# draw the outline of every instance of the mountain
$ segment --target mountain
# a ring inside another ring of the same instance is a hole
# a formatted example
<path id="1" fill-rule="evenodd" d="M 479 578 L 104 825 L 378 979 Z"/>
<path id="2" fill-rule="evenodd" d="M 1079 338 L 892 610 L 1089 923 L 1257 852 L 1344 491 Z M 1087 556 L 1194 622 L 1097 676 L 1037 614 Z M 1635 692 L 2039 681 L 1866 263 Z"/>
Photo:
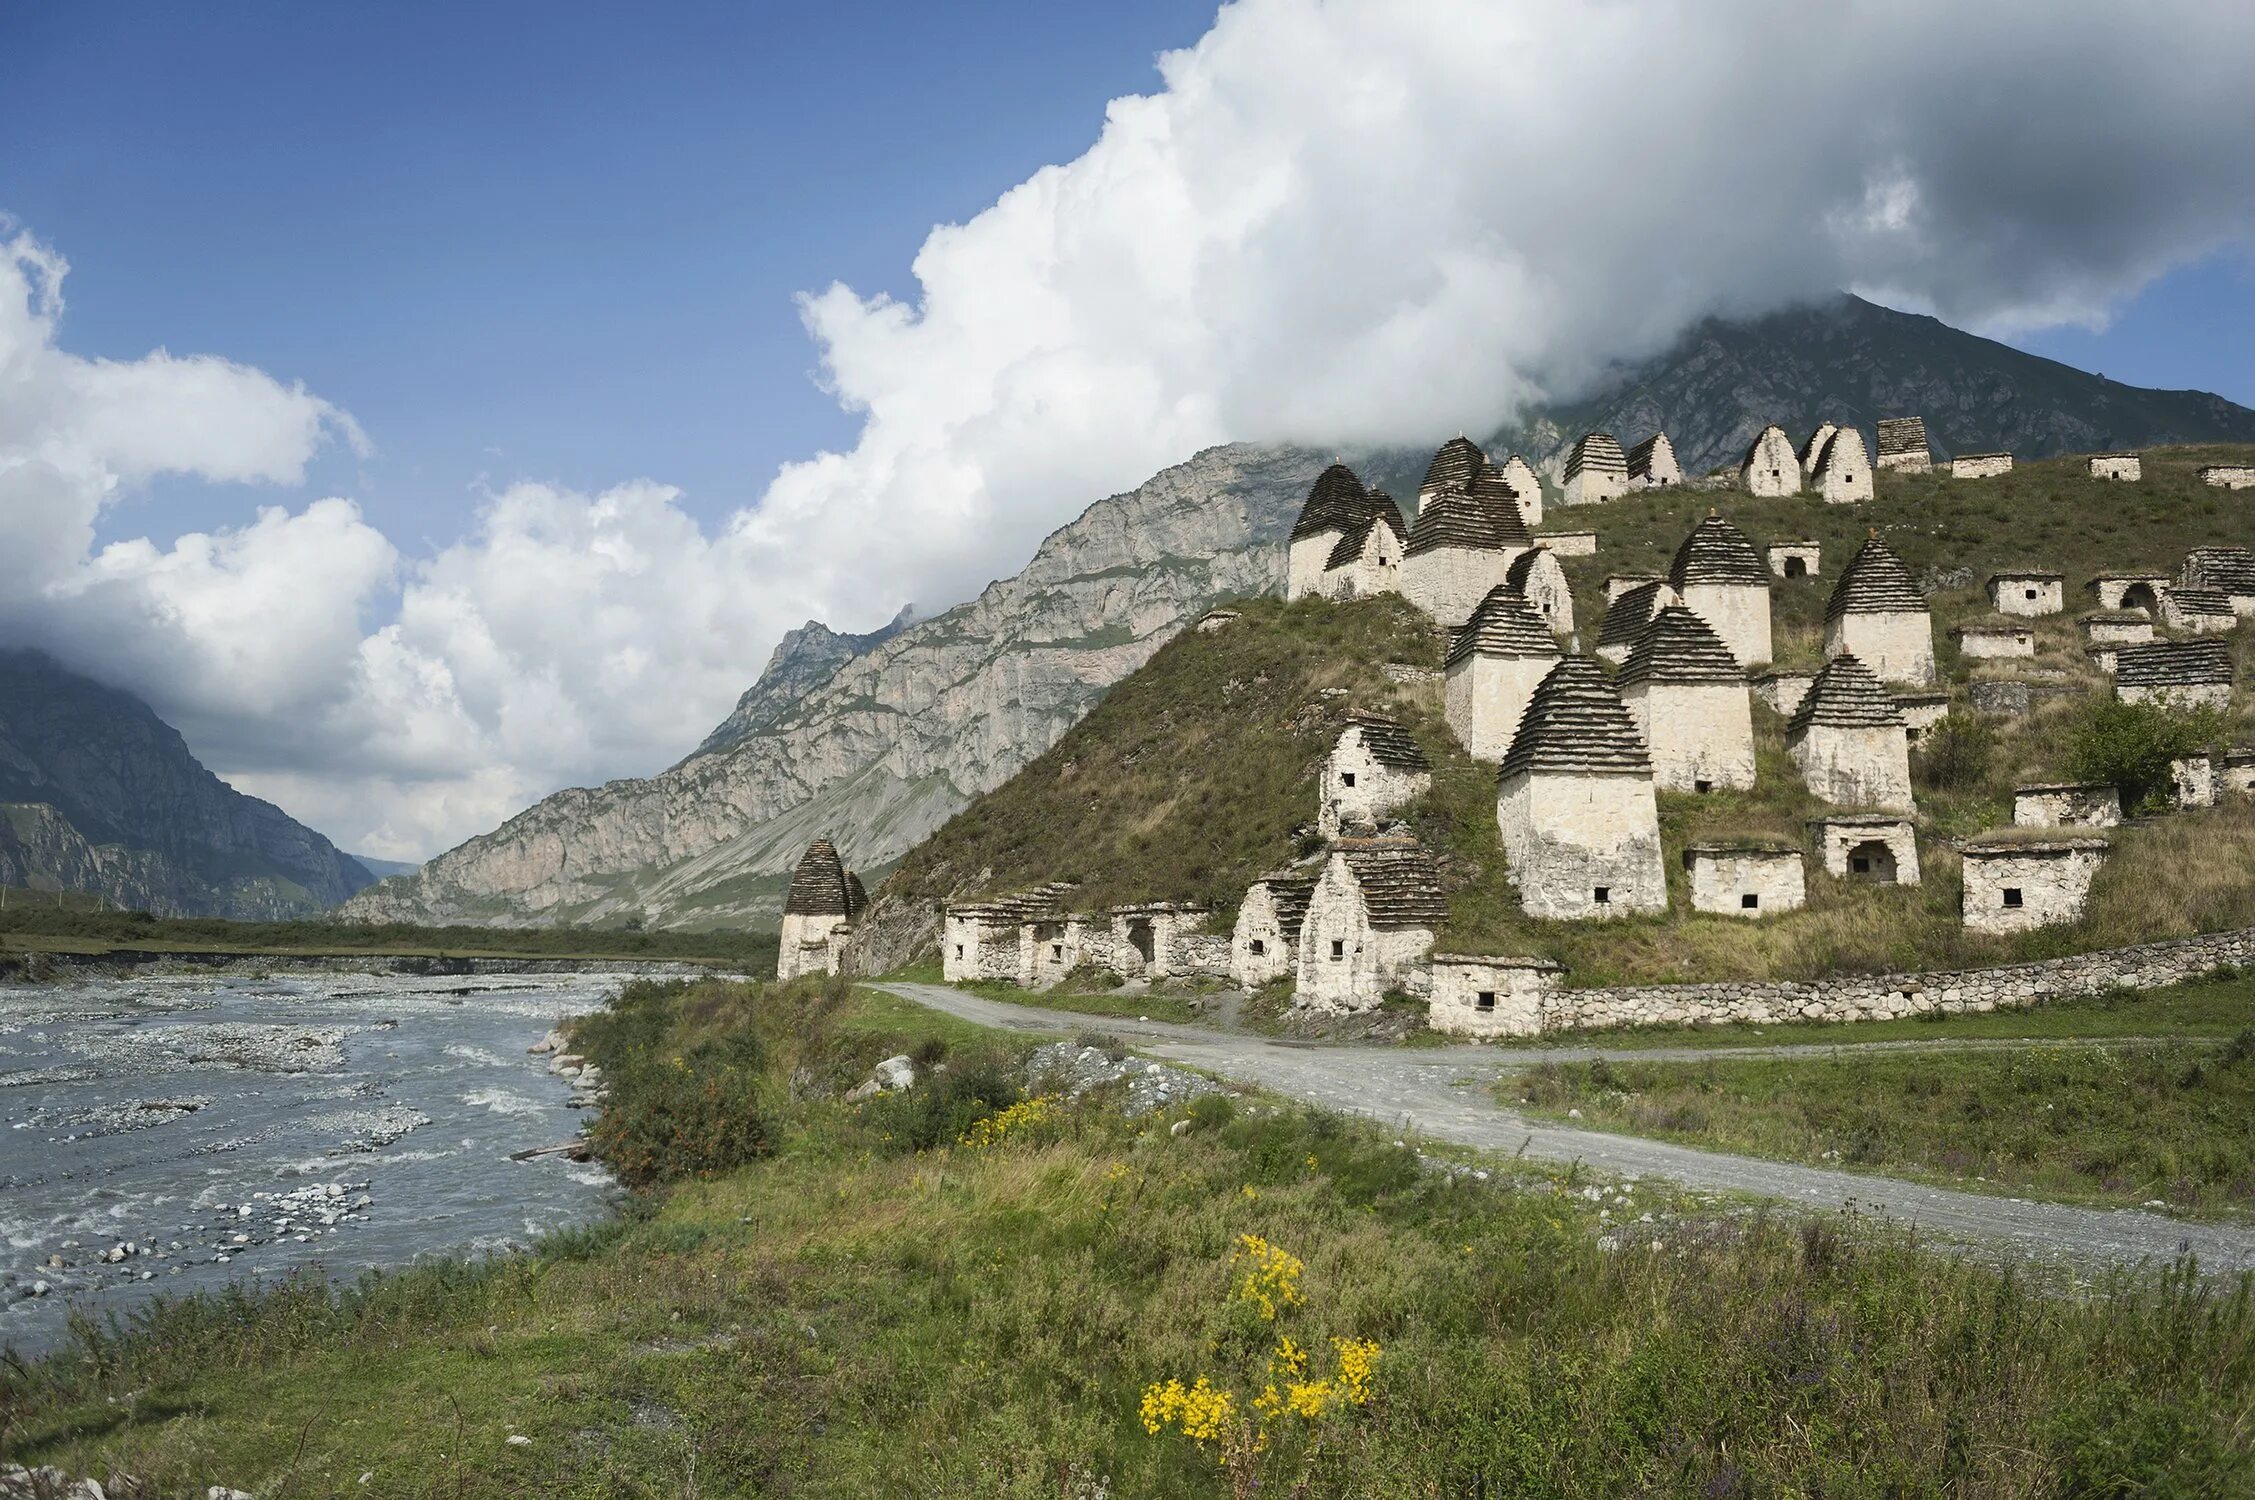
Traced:
<path id="1" fill-rule="evenodd" d="M 881 872 L 977 794 L 999 785 L 1081 719 L 1101 694 L 1216 601 L 1279 589 L 1285 537 L 1311 479 L 1331 452 L 1236 443 L 1203 452 L 1127 493 L 1102 500 L 1045 540 L 1026 569 L 962 605 L 863 646 L 812 621 L 777 650 L 761 680 L 698 751 L 661 775 L 560 792 L 403 879 L 387 881 L 350 902 L 345 915 L 368 920 L 520 923 L 615 920 L 628 914 L 670 924 L 773 922 L 790 868 L 809 839 L 827 833 L 859 872 Z M 1822 417 L 1870 428 L 1880 415 L 1922 413 L 1940 451 L 2008 448 L 2024 455 L 2197 440 L 2255 441 L 2255 412 L 2207 394 L 2130 389 L 1922 318 L 1845 297 L 1742 322 L 1711 321 L 1691 330 L 1665 355 L 1621 371 L 1596 395 L 1497 429 L 1488 446 L 1523 451 L 1554 475 L 1573 436 L 1599 426 L 1630 440 L 1665 427 L 1689 470 L 1733 461 L 1765 423 L 1778 421 L 1798 438 Z M 1429 448 L 1343 455 L 1398 497 L 1412 497 Z"/>
<path id="2" fill-rule="evenodd" d="M 692 757 L 722 750 L 773 724 L 810 691 L 829 680 L 842 665 L 892 638 L 914 620 L 914 605 L 904 607 L 889 624 L 874 632 L 858 635 L 840 634 L 814 619 L 785 635 L 776 647 L 756 684 L 744 693 L 729 716 L 707 736 Z"/>
<path id="3" fill-rule="evenodd" d="M 388 860 L 362 854 L 351 854 L 347 857 L 358 863 L 375 879 L 379 880 L 396 876 L 411 875 L 421 867 L 419 862 Z"/>
<path id="4" fill-rule="evenodd" d="M 236 791 L 199 764 L 180 735 L 137 698 L 75 674 L 36 651 L 0 651 L 0 884 L 96 892 L 121 905 L 169 915 L 212 915 L 251 919 L 289 918 L 335 905 L 372 883 L 368 870 L 274 806 Z"/>

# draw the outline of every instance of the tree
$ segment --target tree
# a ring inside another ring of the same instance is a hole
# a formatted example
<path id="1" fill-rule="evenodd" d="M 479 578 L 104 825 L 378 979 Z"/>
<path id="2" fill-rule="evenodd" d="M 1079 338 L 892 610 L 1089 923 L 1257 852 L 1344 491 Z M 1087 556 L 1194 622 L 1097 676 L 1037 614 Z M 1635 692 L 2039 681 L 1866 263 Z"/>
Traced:
<path id="1" fill-rule="evenodd" d="M 2151 810 L 2168 802 L 2173 784 L 2171 762 L 2207 752 L 2228 737 L 2231 716 L 2212 706 L 2181 708 L 2163 703 L 2133 703 L 2105 697 L 2088 702 L 2068 732 L 2068 771 L 2078 780 L 2111 783 L 2118 788 L 2125 811 Z"/>

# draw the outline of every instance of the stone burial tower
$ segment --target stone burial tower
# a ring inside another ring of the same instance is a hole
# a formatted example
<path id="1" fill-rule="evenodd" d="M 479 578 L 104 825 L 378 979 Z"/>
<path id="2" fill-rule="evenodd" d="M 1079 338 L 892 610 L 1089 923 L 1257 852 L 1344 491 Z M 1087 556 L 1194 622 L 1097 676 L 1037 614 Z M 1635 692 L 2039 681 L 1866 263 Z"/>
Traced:
<path id="1" fill-rule="evenodd" d="M 1881 680 L 1925 687 L 1934 683 L 1936 670 L 1931 616 L 1927 603 L 1905 564 L 1879 537 L 1875 528 L 1844 568 L 1828 599 L 1825 614 L 1824 650 L 1827 658 L 1853 654 Z"/>
<path id="2" fill-rule="evenodd" d="M 1406 528 L 1397 506 L 1381 491 L 1371 493 L 1345 464 L 1334 462 L 1318 474 L 1288 539 L 1287 601 L 1313 594 L 1363 594 L 1392 591 L 1391 581 Z M 1374 524 L 1386 528 L 1386 535 L 1373 537 Z M 1340 574 L 1327 581 L 1326 573 Z"/>
<path id="3" fill-rule="evenodd" d="M 1681 605 L 1663 609 L 1652 619 L 1626 660 L 1618 679 L 1621 698 L 1649 750 L 1658 788 L 1703 793 L 1722 788 L 1745 789 L 1754 786 L 1756 772 L 1748 679 L 1715 633 L 1699 615 Z"/>
<path id="4" fill-rule="evenodd" d="M 1788 722 L 1786 745 L 1812 794 L 1836 806 L 1906 810 L 1913 808 L 1906 721 L 1892 697 L 1855 655 L 1840 655 L 1820 672 Z"/>
<path id="5" fill-rule="evenodd" d="M 1797 495 L 1801 490 L 1802 469 L 1800 461 L 1783 429 L 1773 424 L 1764 428 L 1749 445 L 1740 465 L 1741 485 L 1748 493 L 1758 497 L 1781 497 Z"/>
<path id="6" fill-rule="evenodd" d="M 1488 593 L 1505 582 L 1512 561 L 1535 544 L 1508 489 L 1498 478 L 1484 495 L 1472 487 L 1479 475 L 1465 486 L 1439 490 L 1423 501 L 1402 554 L 1400 592 L 1441 626 L 1452 631 L 1461 628 Z"/>
<path id="7" fill-rule="evenodd" d="M 1769 663 L 1772 656 L 1770 577 L 1762 558 L 1745 535 L 1712 508 L 1675 552 L 1668 579 L 1686 607 L 1705 619 L 1743 670 Z"/>
<path id="8" fill-rule="evenodd" d="M 1492 590 L 1453 641 L 1445 663 L 1445 699 L 1447 719 L 1458 740 L 1473 758 L 1493 763 L 1502 760 L 1534 691 L 1562 654 L 1546 623 L 1504 586 Z"/>
<path id="9" fill-rule="evenodd" d="M 837 973 L 851 925 L 868 902 L 860 879 L 846 869 L 831 839 L 819 837 L 810 844 L 794 871 L 785 899 L 777 973 L 779 981 L 810 973 Z"/>
<path id="10" fill-rule="evenodd" d="M 1860 433 L 1855 428 L 1838 428 L 1828 437 L 1809 474 L 1810 485 L 1826 504 L 1850 504 L 1872 499 L 1874 492 L 1874 479 Z"/>
<path id="11" fill-rule="evenodd" d="M 1578 439 L 1573 446 L 1564 469 L 1563 504 L 1570 506 L 1605 502 L 1626 493 L 1629 484 L 1626 457 L 1617 439 L 1611 433 L 1589 432 Z"/>
<path id="12" fill-rule="evenodd" d="M 1592 658 L 1572 655 L 1561 660 L 1539 684 L 1499 770 L 1497 813 L 1501 841 L 1525 911 L 1539 918 L 1586 919 L 1666 910 L 1668 898 L 1662 859 L 1652 761 L 1628 711 Z"/>
<path id="13" fill-rule="evenodd" d="M 1377 714 L 1359 713 L 1351 716 L 1325 763 L 1323 789 L 1318 815 L 1319 832 L 1333 839 L 1352 827 L 1371 828 L 1431 788 L 1431 765 L 1408 731 L 1392 718 Z"/>

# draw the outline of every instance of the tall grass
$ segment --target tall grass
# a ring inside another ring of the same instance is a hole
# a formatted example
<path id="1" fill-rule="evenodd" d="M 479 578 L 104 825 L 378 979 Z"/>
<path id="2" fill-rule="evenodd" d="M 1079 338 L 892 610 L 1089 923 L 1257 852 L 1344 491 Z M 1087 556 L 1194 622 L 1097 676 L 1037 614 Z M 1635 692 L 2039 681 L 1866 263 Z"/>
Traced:
<path id="1" fill-rule="evenodd" d="M 2247 1282 L 2212 1284 L 2188 1267 L 2073 1289 L 1922 1251 L 1909 1236 L 1853 1223 L 1710 1211 L 1650 1185 L 1594 1191 L 1583 1177 L 1494 1167 L 1488 1181 L 1430 1170 L 1383 1132 L 1292 1109 L 1207 1110 L 1183 1133 L 1084 1106 L 1019 1145 L 887 1144 L 883 1121 L 789 1086 L 834 1045 L 913 1047 L 908 1033 L 873 1034 L 849 1001 L 811 1028 L 830 1039 L 801 1050 L 775 1043 L 803 1028 L 806 993 L 673 994 L 681 1036 L 752 1029 L 781 1108 L 776 1152 L 744 1168 L 659 1189 L 623 1224 L 476 1270 L 428 1268 L 334 1297 L 308 1286 L 149 1314 L 141 1332 L 0 1375 L 0 1448 L 81 1473 L 135 1473 L 171 1494 L 218 1482 L 276 1495 L 932 1494 L 1208 1496 L 1227 1492 L 1211 1458 L 1135 1420 L 1147 1382 L 1223 1369 L 1244 1337 L 1227 1255 L 1253 1233 L 1304 1261 L 1294 1336 L 1321 1350 L 1337 1335 L 1380 1347 L 1370 1406 L 1324 1433 L 1302 1494 L 1344 1495 L 2227 1494 L 2255 1483 L 2255 1314 Z"/>

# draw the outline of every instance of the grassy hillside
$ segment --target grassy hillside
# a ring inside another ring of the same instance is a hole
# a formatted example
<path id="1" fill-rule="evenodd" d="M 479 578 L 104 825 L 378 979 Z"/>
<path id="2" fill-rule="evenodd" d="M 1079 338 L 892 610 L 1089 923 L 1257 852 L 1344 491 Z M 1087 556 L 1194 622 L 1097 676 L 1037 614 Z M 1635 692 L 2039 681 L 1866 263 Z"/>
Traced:
<path id="1" fill-rule="evenodd" d="M 2123 830 L 2084 923 L 2010 938 L 1970 936 L 1959 927 L 1956 857 L 1936 839 L 2009 822 L 2013 785 L 2076 775 L 2089 705 L 2108 700 L 2107 682 L 2086 664 L 2073 616 L 2092 606 L 2081 586 L 2093 571 L 2145 567 L 2171 572 L 2194 544 L 2255 541 L 2255 501 L 2198 484 L 2196 467 L 2245 450 L 2190 449 L 2148 454 L 2143 485 L 2090 482 L 2076 459 L 2025 464 L 2000 480 L 1884 476 L 1877 499 L 1858 507 L 1680 491 L 1553 513 L 1549 527 L 1595 529 L 1598 554 L 1566 561 L 1585 638 L 1596 633 L 1608 574 L 1662 572 L 1682 536 L 1714 504 L 1757 542 L 1814 536 L 1824 545 L 1823 577 L 1774 583 L 1773 614 L 1782 662 L 1818 663 L 1823 605 L 1839 567 L 1874 526 L 1915 570 L 1963 570 L 1965 577 L 1932 593 L 1939 657 L 1965 723 L 1964 685 L 1975 676 L 2021 676 L 2076 690 L 2023 718 L 1986 718 L 1947 755 L 1917 755 L 1926 883 L 1914 889 L 1852 888 L 1813 874 L 1807 910 L 1757 923 L 1686 914 L 1678 853 L 1689 841 L 1738 834 L 1803 840 L 1805 820 L 1831 810 L 1806 794 L 1784 751 L 1782 719 L 1756 704 L 1760 783 L 1752 792 L 1660 797 L 1676 911 L 1600 924 L 1536 922 L 1521 915 L 1493 820 L 1494 769 L 1463 756 L 1442 717 L 1437 634 L 1403 601 L 1252 603 L 1225 629 L 1184 634 L 1118 687 L 1050 752 L 959 815 L 904 860 L 884 896 L 925 901 L 998 894 L 1054 878 L 1081 881 L 1080 904 L 1191 897 L 1231 908 L 1250 879 L 1317 846 L 1294 833 L 1315 818 L 1317 769 L 1350 708 L 1379 709 L 1404 719 L 1435 763 L 1435 790 L 1406 816 L 1441 856 L 1453 906 L 1443 945 L 1471 951 L 1532 953 L 1566 960 L 1576 982 L 1810 975 L 2036 957 L 2255 922 L 2255 810 L 2236 805 Z M 1964 661 L 1948 633 L 1951 625 L 1989 617 L 1982 585 L 1992 569 L 2032 563 L 2069 575 L 2069 613 L 2037 622 L 2039 659 L 2005 666 Z M 2221 742 L 2245 737 L 2245 724 L 2222 722 L 2203 731 Z M 2245 663 L 2254 649 L 2243 629 L 2232 638 Z"/>
<path id="2" fill-rule="evenodd" d="M 2075 1286 L 1921 1248 L 1911 1233 L 1699 1203 L 1650 1181 L 1600 1190 L 1586 1174 L 1491 1158 L 1477 1176 L 1430 1170 L 1388 1130 L 1255 1100 L 1125 1119 L 1105 1096 L 1027 1106 L 1011 1040 L 862 992 L 710 985 L 636 988 L 575 1039 L 613 1082 L 597 1140 L 620 1171 L 650 1185 L 623 1219 L 517 1257 L 418 1268 L 338 1294 L 314 1280 L 149 1310 L 123 1335 L 87 1321 L 57 1358 L 0 1364 L 0 1453 L 111 1480 L 110 1494 L 190 1495 L 215 1482 L 269 1496 L 974 1496 L 1029 1500 L 1107 1496 L 2222 1495 L 2255 1483 L 2255 1322 L 2247 1292 L 2178 1269 Z M 1144 1415 L 1168 1380 L 1232 1393 L 1208 1442 Z M 949 1065 L 908 1093 L 848 1106 L 839 1091 L 893 1050 Z M 1335 1338 L 1376 1357 L 1349 1383 Z"/>
<path id="3" fill-rule="evenodd" d="M 1293 830 L 1314 821 L 1317 770 L 1352 709 L 1383 709 L 1399 698 L 1388 665 L 1429 673 L 1439 668 L 1442 643 L 1421 614 L 1397 598 L 1341 606 L 1313 598 L 1287 606 L 1273 599 L 1245 603 L 1239 620 L 1216 632 L 1187 631 L 1111 690 L 1088 716 L 1008 783 L 978 799 L 905 857 L 882 891 L 886 898 L 931 900 L 1006 892 L 1048 880 L 1081 881 L 1079 901 L 1090 906 L 1153 899 L 1198 899 L 1233 905 L 1253 878 L 1300 853 Z"/>

